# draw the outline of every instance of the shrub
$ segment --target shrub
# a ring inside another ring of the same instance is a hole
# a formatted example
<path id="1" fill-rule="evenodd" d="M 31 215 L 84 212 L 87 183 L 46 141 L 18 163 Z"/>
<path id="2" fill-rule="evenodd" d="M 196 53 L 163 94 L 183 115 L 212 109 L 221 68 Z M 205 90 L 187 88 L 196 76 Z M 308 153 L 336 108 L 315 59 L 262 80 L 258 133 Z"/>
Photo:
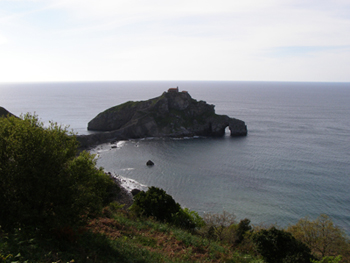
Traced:
<path id="1" fill-rule="evenodd" d="M 297 240 L 289 233 L 273 227 L 267 230 L 263 229 L 253 235 L 253 241 L 255 242 L 258 251 L 262 256 L 267 263 L 290 263 L 294 262 L 303 263 L 309 263 L 313 257 L 309 248 L 303 243 Z"/>
<path id="2" fill-rule="evenodd" d="M 202 230 L 202 231 L 206 237 L 222 241 L 223 240 L 229 240 L 233 234 L 233 231 L 231 227 L 235 222 L 235 215 L 227 212 L 225 211 L 221 214 L 210 213 L 206 213 L 203 218 L 206 225 L 205 229 Z"/>
<path id="3" fill-rule="evenodd" d="M 200 227 L 202 223 L 201 219 L 197 213 L 188 209 L 182 209 L 180 205 L 168 194 L 162 189 L 152 186 L 146 192 L 142 191 L 137 194 L 134 198 L 134 202 L 130 209 L 135 212 L 139 216 L 152 217 L 159 221 L 164 222 L 170 223 L 183 228 L 189 229 L 193 229 L 197 227 Z"/>
<path id="4" fill-rule="evenodd" d="M 251 231 L 252 229 L 251 225 L 250 224 L 251 221 L 248 219 L 246 218 L 242 220 L 238 223 L 236 230 L 236 238 L 235 242 L 236 244 L 240 244 L 244 239 L 244 237 L 246 233 Z"/>
<path id="5" fill-rule="evenodd" d="M 203 220 L 198 214 L 197 212 L 189 210 L 190 209 L 184 208 L 186 209 L 181 209 L 174 215 L 172 223 L 177 226 L 186 229 L 190 230 L 194 230 L 195 228 L 199 228 L 203 226 L 205 224 Z"/>
<path id="6" fill-rule="evenodd" d="M 132 212 L 133 211 L 139 216 L 153 217 L 157 220 L 165 222 L 170 222 L 173 220 L 173 216 L 180 211 L 181 208 L 179 204 L 175 202 L 175 200 L 162 189 L 152 186 L 146 192 L 144 191 L 139 192 L 134 198 L 134 202 L 131 208 Z"/>
<path id="7" fill-rule="evenodd" d="M 193 222 L 194 226 L 193 228 L 200 228 L 204 226 L 205 224 L 205 223 L 202 217 L 200 217 L 198 213 L 187 208 L 184 208 L 183 210 L 188 216 L 191 220 Z"/>
<path id="8" fill-rule="evenodd" d="M 333 256 L 329 256 L 323 257 L 320 261 L 316 260 L 315 260 L 310 261 L 313 263 L 337 263 L 341 262 L 342 258 L 342 257 L 343 256 L 339 255 L 335 257 Z"/>
<path id="9" fill-rule="evenodd" d="M 93 155 L 86 152 L 78 153 L 77 148 L 78 144 L 75 136 L 67 131 L 67 128 L 52 122 L 45 128 L 43 123 L 38 120 L 37 116 L 27 114 L 20 119 L 14 117 L 0 118 L 0 212 L 0 225 L 5 228 L 20 227 L 30 227 L 50 229 L 70 225 L 74 225 L 82 222 L 84 217 L 98 213 L 109 200 L 110 194 L 115 186 L 111 178 L 100 169 L 95 168 L 96 162 Z"/>

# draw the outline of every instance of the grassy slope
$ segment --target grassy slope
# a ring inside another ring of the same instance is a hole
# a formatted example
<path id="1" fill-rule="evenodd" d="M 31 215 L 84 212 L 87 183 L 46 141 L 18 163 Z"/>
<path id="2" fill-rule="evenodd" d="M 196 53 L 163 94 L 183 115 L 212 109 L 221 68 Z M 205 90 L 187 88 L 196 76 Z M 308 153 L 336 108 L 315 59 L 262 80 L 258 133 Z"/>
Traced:
<path id="1" fill-rule="evenodd" d="M 157 222 L 151 219 L 141 219 L 129 212 L 114 206 L 110 206 L 104 209 L 103 216 L 90 220 L 87 225 L 78 229 L 65 228 L 57 230 L 43 237 L 36 229 L 17 229 L 14 233 L 8 234 L 0 230 L 0 262 L 44 262 L 123 262 L 212 262 L 263 263 L 264 261 L 259 257 L 255 247 L 248 235 L 240 245 L 235 245 L 229 238 L 233 232 L 228 232 L 229 236 L 221 236 L 223 241 L 207 238 L 210 230 L 190 232 L 167 224 Z M 350 243 L 346 243 L 347 249 L 343 251 L 343 262 L 350 262 Z M 339 262 L 339 260 L 319 262 Z M 259 230 L 259 226 L 255 230 Z"/>
<path id="2" fill-rule="evenodd" d="M 0 236 L 0 262 L 10 262 L 15 261 L 26 262 L 263 262 L 252 255 L 243 255 L 227 244 L 211 241 L 198 235 L 193 234 L 175 227 L 149 220 L 141 220 L 124 211 L 120 210 L 116 212 L 109 211 L 105 216 L 90 221 L 88 226 L 81 230 L 63 229 L 55 233 L 55 238 L 35 237 L 33 231 L 29 234 L 24 234 L 19 229 L 15 234 L 7 235 L 3 233 Z"/>

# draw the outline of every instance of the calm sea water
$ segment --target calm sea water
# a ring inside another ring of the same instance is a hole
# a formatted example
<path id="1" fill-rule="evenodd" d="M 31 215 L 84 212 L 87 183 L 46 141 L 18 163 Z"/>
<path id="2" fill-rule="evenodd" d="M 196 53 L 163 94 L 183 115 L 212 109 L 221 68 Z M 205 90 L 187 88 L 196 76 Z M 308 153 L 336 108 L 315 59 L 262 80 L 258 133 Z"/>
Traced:
<path id="1" fill-rule="evenodd" d="M 141 185 L 162 187 L 182 205 L 200 213 L 209 212 L 219 213 L 224 210 L 233 213 L 240 219 L 247 217 L 255 224 L 262 223 L 276 223 L 281 226 L 295 223 L 300 218 L 309 215 L 312 219 L 323 213 L 330 215 L 335 222 L 350 234 L 350 83 L 298 83 L 276 82 L 214 82 L 160 81 L 152 82 L 51 83 L 0 84 L 0 105 L 17 115 L 27 112 L 36 112 L 44 122 L 51 120 L 67 125 L 80 134 L 87 134 L 87 123 L 100 112 L 112 106 L 131 100 L 144 100 L 158 96 L 171 87 L 179 86 L 180 90 L 187 90 L 193 98 L 216 105 L 216 112 L 244 120 L 248 127 L 248 137 L 232 138 L 227 135 L 223 138 L 169 139 L 158 139 L 152 138 L 120 142 L 116 150 L 109 145 L 101 145 L 94 151 L 99 154 L 98 165 L 118 175 L 136 180 Z M 155 162 L 155 167 L 149 168 L 145 164 L 149 159 Z"/>

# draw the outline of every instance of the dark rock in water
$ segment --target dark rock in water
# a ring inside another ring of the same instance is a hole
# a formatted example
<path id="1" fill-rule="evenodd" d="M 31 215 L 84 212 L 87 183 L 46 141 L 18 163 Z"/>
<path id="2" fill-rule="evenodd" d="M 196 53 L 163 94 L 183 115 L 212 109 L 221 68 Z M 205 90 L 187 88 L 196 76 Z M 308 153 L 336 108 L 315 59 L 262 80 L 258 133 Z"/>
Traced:
<path id="1" fill-rule="evenodd" d="M 138 189 L 133 189 L 131 192 L 132 195 L 135 196 L 140 192 L 142 191 Z"/>
<path id="2" fill-rule="evenodd" d="M 114 149 L 118 147 L 114 145 L 110 147 Z"/>
<path id="3" fill-rule="evenodd" d="M 230 118 L 229 121 L 229 128 L 231 132 L 231 134 L 229 134 L 233 137 L 240 136 L 246 136 L 247 134 L 247 128 L 244 122 L 240 120 L 232 118 Z"/>
<path id="4" fill-rule="evenodd" d="M 154 162 L 150 160 L 148 160 L 146 164 L 148 166 L 153 166 L 154 164 Z"/>

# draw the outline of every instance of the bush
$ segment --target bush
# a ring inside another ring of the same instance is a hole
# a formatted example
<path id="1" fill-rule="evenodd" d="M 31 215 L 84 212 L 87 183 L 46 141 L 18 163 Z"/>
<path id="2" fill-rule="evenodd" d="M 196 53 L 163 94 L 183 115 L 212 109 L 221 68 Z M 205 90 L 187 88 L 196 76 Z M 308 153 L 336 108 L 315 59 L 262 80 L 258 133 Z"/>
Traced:
<path id="1" fill-rule="evenodd" d="M 253 235 L 253 240 L 255 243 L 259 252 L 267 263 L 290 263 L 294 262 L 303 263 L 309 263 L 311 259 L 314 259 L 309 248 L 303 243 L 297 240 L 289 233 L 282 230 L 279 230 L 274 227 L 267 230 L 263 229 Z"/>
<path id="2" fill-rule="evenodd" d="M 194 224 L 194 228 L 200 228 L 206 225 L 205 224 L 205 223 L 202 217 L 200 217 L 198 213 L 187 208 L 184 208 L 183 210 L 188 216 Z"/>
<path id="3" fill-rule="evenodd" d="M 162 189 L 151 186 L 146 192 L 144 191 L 139 192 L 134 198 L 134 202 L 131 208 L 131 210 L 135 212 L 138 216 L 152 217 L 159 221 L 166 222 L 172 222 L 174 215 L 179 212 L 181 208 L 179 204 L 175 202 L 175 200 Z"/>
<path id="4" fill-rule="evenodd" d="M 5 228 L 20 227 L 33 227 L 41 229 L 49 229 L 77 224 L 83 221 L 84 217 L 98 213 L 104 204 L 108 202 L 112 189 L 115 185 L 110 177 L 104 174 L 103 169 L 97 169 L 94 156 L 86 152 L 78 153 L 77 148 L 78 144 L 75 136 L 64 128 L 56 123 L 51 122 L 47 128 L 34 116 L 27 114 L 20 119 L 14 117 L 0 118 L 0 212 L 0 225 Z"/>
<path id="5" fill-rule="evenodd" d="M 162 189 L 152 186 L 146 192 L 142 191 L 137 194 L 134 198 L 134 202 L 130 209 L 135 212 L 139 216 L 152 217 L 158 221 L 170 223 L 183 228 L 189 229 L 193 229 L 197 227 L 200 227 L 203 222 L 197 213 L 189 210 L 190 209 L 182 209 L 180 205 L 168 194 Z"/>
<path id="6" fill-rule="evenodd" d="M 194 230 L 196 228 L 200 228 L 205 225 L 203 219 L 199 216 L 197 212 L 189 210 L 188 208 L 184 208 L 186 209 L 181 209 L 174 215 L 172 223 L 177 226 L 186 229 L 190 230 Z"/>
<path id="7" fill-rule="evenodd" d="M 329 256 L 323 257 L 320 261 L 316 260 L 312 260 L 312 263 L 337 263 L 341 262 L 342 258 L 342 256 L 340 255 L 338 256 Z"/>
<path id="8" fill-rule="evenodd" d="M 238 244 L 242 243 L 243 240 L 246 233 L 251 231 L 252 229 L 251 225 L 250 224 L 251 221 L 249 219 L 245 218 L 246 219 L 241 220 L 237 226 L 236 231 L 236 238 L 235 243 Z"/>
<path id="9" fill-rule="evenodd" d="M 225 211 L 221 214 L 210 213 L 206 213 L 203 218 L 206 225 L 206 226 L 202 231 L 204 235 L 208 238 L 220 241 L 226 240 L 226 241 L 230 240 L 233 234 L 232 226 L 235 224 L 235 215 L 227 212 Z"/>

